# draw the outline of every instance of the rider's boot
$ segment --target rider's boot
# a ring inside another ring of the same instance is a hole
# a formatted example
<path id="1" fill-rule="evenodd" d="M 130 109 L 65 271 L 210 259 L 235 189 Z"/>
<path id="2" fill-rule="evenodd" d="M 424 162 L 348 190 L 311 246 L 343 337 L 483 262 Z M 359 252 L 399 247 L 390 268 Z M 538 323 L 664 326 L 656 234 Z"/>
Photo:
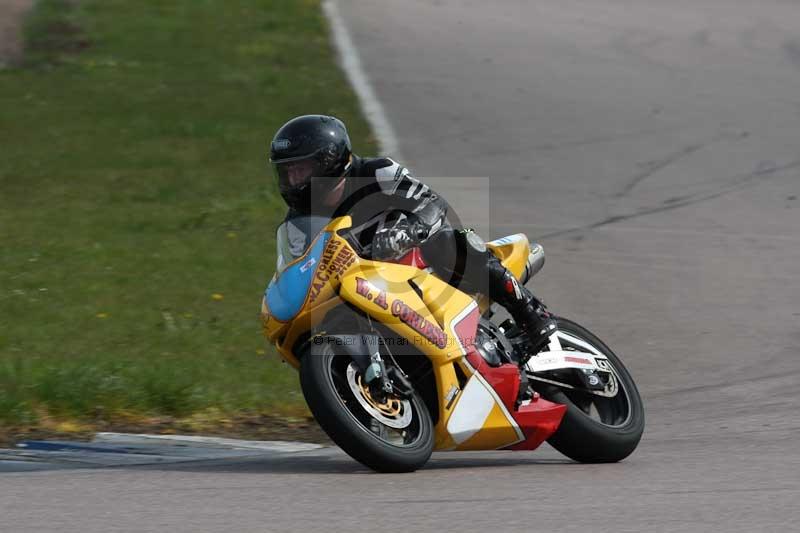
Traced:
<path id="1" fill-rule="evenodd" d="M 540 352 L 549 342 L 549 338 L 556 330 L 556 322 L 544 306 L 529 290 L 519 283 L 515 276 L 501 264 L 498 258 L 493 256 L 487 261 L 490 274 L 490 297 L 508 311 L 528 342 L 523 342 L 522 352 L 517 363 L 520 368 L 520 387 L 516 402 L 517 408 L 528 400 L 532 399 L 534 392 L 529 383 L 525 365 L 530 358 Z"/>
<path id="2" fill-rule="evenodd" d="M 527 288 L 523 286 L 509 270 L 504 267 L 497 257 L 493 256 L 488 259 L 488 267 L 490 274 L 490 297 L 508 311 L 521 331 L 527 336 L 528 340 L 527 352 L 520 362 L 521 366 L 527 359 L 541 351 L 549 342 L 549 338 L 556 330 L 556 323 L 541 301 L 536 298 Z"/>

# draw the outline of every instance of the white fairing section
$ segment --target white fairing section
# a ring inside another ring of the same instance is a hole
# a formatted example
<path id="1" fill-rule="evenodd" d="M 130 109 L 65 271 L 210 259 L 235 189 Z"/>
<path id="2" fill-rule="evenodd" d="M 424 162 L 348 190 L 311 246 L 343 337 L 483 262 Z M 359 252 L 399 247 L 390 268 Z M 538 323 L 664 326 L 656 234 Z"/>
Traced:
<path id="1" fill-rule="evenodd" d="M 472 377 L 467 383 L 451 415 L 447 425 L 447 429 L 456 444 L 460 444 L 466 441 L 481 429 L 495 404 L 494 397 L 478 378 Z"/>
<path id="2" fill-rule="evenodd" d="M 573 351 L 547 351 L 530 358 L 525 367 L 531 372 L 542 372 L 569 368 L 576 369 L 602 371 L 605 367 L 601 368 L 596 361 L 599 359 L 605 362 L 606 358 L 597 356 L 593 354 Z"/>
<path id="3" fill-rule="evenodd" d="M 551 351 L 561 351 L 562 347 L 559 338 L 561 332 L 557 332 L 550 336 L 549 349 Z"/>
<path id="4" fill-rule="evenodd" d="M 557 334 L 558 337 L 566 342 L 582 348 L 589 352 L 601 357 L 605 358 L 600 351 L 593 346 L 576 337 L 560 331 Z"/>

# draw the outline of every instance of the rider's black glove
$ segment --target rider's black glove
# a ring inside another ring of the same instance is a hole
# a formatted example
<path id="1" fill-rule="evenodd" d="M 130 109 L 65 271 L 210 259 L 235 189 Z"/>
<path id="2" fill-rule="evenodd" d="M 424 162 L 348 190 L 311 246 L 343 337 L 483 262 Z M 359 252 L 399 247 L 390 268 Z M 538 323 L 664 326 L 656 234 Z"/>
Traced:
<path id="1" fill-rule="evenodd" d="M 427 229 L 421 224 L 417 222 L 410 223 L 407 219 L 403 219 L 392 227 L 379 230 L 374 235 L 372 243 L 372 257 L 375 259 L 387 259 L 398 258 L 407 252 L 412 248 L 419 245 L 427 236 Z"/>

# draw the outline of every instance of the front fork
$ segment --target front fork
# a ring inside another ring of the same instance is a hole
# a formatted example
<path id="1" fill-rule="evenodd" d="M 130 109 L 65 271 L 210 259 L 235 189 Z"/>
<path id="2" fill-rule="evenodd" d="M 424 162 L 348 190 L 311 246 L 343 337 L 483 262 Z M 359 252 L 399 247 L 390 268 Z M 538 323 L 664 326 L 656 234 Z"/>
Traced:
<path id="1" fill-rule="evenodd" d="M 403 398 L 407 398 L 413 395 L 413 385 L 400 368 L 395 365 L 387 366 L 381 354 L 381 337 L 377 334 L 337 334 L 337 335 L 323 335 L 324 342 L 334 342 L 346 352 L 356 364 L 371 392 L 375 398 L 384 398 L 388 395 L 393 393 Z"/>

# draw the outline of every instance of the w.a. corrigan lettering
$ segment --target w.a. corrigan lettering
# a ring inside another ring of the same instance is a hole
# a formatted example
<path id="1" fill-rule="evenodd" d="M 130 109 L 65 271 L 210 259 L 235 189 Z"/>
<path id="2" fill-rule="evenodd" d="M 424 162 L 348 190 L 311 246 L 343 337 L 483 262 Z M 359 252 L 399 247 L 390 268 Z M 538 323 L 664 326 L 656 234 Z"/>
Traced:
<path id="1" fill-rule="evenodd" d="M 438 347 L 444 349 L 447 345 L 447 335 L 441 328 L 426 319 L 398 298 L 393 301 L 391 305 L 391 311 L 392 315 L 399 318 L 402 322 L 406 324 Z M 376 298 L 370 290 L 371 286 L 367 280 L 356 277 L 356 293 L 360 296 L 370 301 L 385 310 L 388 308 L 385 291 L 379 291 Z"/>
<path id="2" fill-rule="evenodd" d="M 352 265 L 356 258 L 355 253 L 350 249 L 346 247 L 340 247 L 341 242 L 333 239 L 326 247 L 323 253 L 314 277 L 314 281 L 311 286 L 309 298 L 309 302 L 312 303 L 316 300 L 325 284 L 333 277 L 339 277 L 348 267 Z"/>
<path id="3" fill-rule="evenodd" d="M 437 326 L 427 320 L 399 299 L 395 299 L 392 304 L 391 309 L 393 315 L 398 317 L 405 323 L 424 337 L 434 343 L 437 347 L 442 348 L 447 346 L 447 334 Z"/>

